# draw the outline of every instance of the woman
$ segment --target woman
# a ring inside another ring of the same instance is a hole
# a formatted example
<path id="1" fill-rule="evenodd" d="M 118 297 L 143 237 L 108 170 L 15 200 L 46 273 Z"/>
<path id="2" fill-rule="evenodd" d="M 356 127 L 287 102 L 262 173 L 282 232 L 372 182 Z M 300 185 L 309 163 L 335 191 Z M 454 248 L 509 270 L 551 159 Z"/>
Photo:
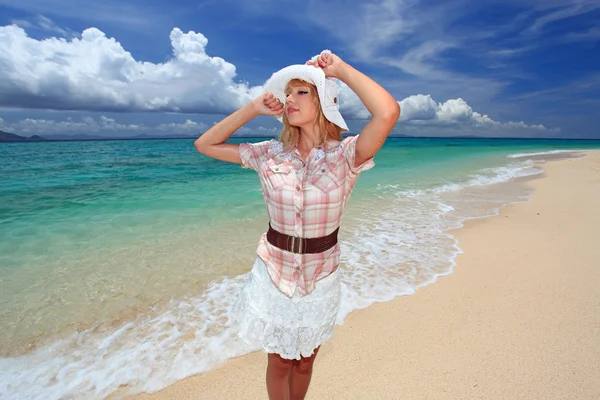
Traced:
<path id="1" fill-rule="evenodd" d="M 214 158 L 240 164 L 244 168 L 253 168 L 259 175 L 270 221 L 268 231 L 260 237 L 256 260 L 233 310 L 240 327 L 239 337 L 269 354 L 266 381 L 269 399 L 304 399 L 311 379 L 313 364 L 321 344 L 332 336 L 340 298 L 339 246 L 337 235 L 344 208 L 360 173 L 374 166 L 373 158 L 399 118 L 400 110 L 398 102 L 378 84 L 330 52 L 324 51 L 317 58 L 302 65 L 290 66 L 275 73 L 266 84 L 264 93 L 217 124 L 196 140 L 195 146 L 199 152 Z M 358 95 L 372 116 L 359 135 L 342 139 L 341 133 L 349 131 L 339 111 L 336 85 L 330 78 L 338 78 Z M 230 144 L 224 143 L 236 130 L 258 115 L 276 116 L 283 124 L 280 138 L 256 143 Z"/>

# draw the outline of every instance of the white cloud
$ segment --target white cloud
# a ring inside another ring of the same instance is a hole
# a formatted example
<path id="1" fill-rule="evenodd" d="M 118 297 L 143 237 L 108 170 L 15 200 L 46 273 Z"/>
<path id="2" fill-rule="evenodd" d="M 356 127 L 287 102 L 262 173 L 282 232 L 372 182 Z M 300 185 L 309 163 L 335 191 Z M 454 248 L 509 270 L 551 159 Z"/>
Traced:
<path id="1" fill-rule="evenodd" d="M 239 137 L 250 136 L 254 136 L 273 137 L 278 135 L 281 131 L 281 124 L 276 127 L 271 127 L 257 126 L 259 127 L 244 126 L 239 129 L 235 132 L 235 136 Z"/>
<path id="2" fill-rule="evenodd" d="M 488 55 L 492 57 L 498 57 L 507 58 L 520 55 L 528 52 L 534 49 L 536 45 L 527 45 L 515 48 L 496 49 L 488 51 Z"/>
<path id="3" fill-rule="evenodd" d="M 399 101 L 401 108 L 400 123 L 410 123 L 421 126 L 454 127 L 507 128 L 514 129 L 518 128 L 525 129 L 548 130 L 542 125 L 529 125 L 522 122 L 513 122 L 503 123 L 492 120 L 489 116 L 476 112 L 461 98 L 447 100 L 443 103 L 436 103 L 430 95 L 416 94 Z M 367 119 L 371 116 L 358 97 L 342 82 L 340 92 L 340 107 L 344 115 L 357 119 Z"/>
<path id="4" fill-rule="evenodd" d="M 401 109 L 400 121 L 423 120 L 431 120 L 436 118 L 438 105 L 433 100 L 430 95 L 417 94 L 409 97 L 399 102 Z"/>
<path id="5" fill-rule="evenodd" d="M 337 80 L 339 87 L 339 97 L 340 111 L 345 118 L 352 119 L 366 119 L 370 118 L 370 114 L 356 94 L 343 82 Z"/>
<path id="6" fill-rule="evenodd" d="M 443 103 L 437 103 L 428 95 L 419 94 L 411 96 L 399 102 L 401 107 L 401 113 L 400 122 L 424 125 L 456 127 L 501 128 L 547 131 L 549 129 L 541 125 L 529 125 L 522 122 L 513 122 L 503 123 L 492 120 L 489 116 L 476 112 L 469 106 L 467 102 L 461 98 L 448 100 Z"/>
<path id="7" fill-rule="evenodd" d="M 310 0 L 297 5 L 301 7 L 306 6 L 306 16 L 314 23 L 325 29 L 345 43 L 349 44 L 348 49 L 363 60 L 368 60 L 375 56 L 392 44 L 417 31 L 420 21 L 414 14 L 416 10 L 415 1 L 379 0 L 372 2 L 341 3 L 337 2 L 322 2 L 314 0 Z M 288 18 L 291 17 L 292 21 L 304 24 L 304 18 L 298 18 L 293 14 L 286 13 Z"/>
<path id="8" fill-rule="evenodd" d="M 556 8 L 552 8 L 552 11 L 539 18 L 528 28 L 527 32 L 539 32 L 548 24 L 569 18 L 588 13 L 600 8 L 600 4 L 595 0 L 577 0 L 575 1 L 571 0 L 565 3 L 560 5 Z"/>
<path id="9" fill-rule="evenodd" d="M 149 125 L 142 123 L 121 123 L 112 118 L 102 115 L 96 118 L 87 116 L 79 118 L 68 118 L 62 121 L 40 118 L 27 118 L 9 123 L 0 117 L 0 130 L 24 136 L 41 135 L 97 134 L 109 137 L 127 136 L 144 134 L 155 135 L 175 135 L 179 134 L 192 135 L 200 135 L 209 128 L 209 124 L 188 119 L 181 123 L 174 122 Z M 523 122 L 515 122 L 501 123 L 493 120 L 487 116 L 473 111 L 471 107 L 462 99 L 449 100 L 444 103 L 438 104 L 428 95 L 419 95 L 409 96 L 400 102 L 402 112 L 398 127 L 400 132 L 403 126 L 415 128 L 436 128 L 457 130 L 479 128 L 489 131 L 489 128 L 516 131 L 556 131 L 540 125 L 528 125 Z M 277 136 L 282 128 L 279 123 L 275 126 L 244 126 L 236 132 L 234 136 Z"/>
<path id="10" fill-rule="evenodd" d="M 61 121 L 50 119 L 43 119 L 27 118 L 10 123 L 0 117 L 0 130 L 24 136 L 37 135 L 45 136 L 44 134 L 53 135 L 92 134 L 109 137 L 127 136 L 143 134 L 156 135 L 182 134 L 187 135 L 200 135 L 211 126 L 204 122 L 198 122 L 188 119 L 181 123 L 172 122 L 153 125 L 128 123 L 119 123 L 114 119 L 102 115 L 97 118 L 87 116 L 76 119 L 71 118 Z M 236 136 L 255 135 L 274 136 L 280 132 L 280 126 L 274 127 L 266 127 L 262 126 L 252 127 L 245 126 L 236 132 Z"/>
<path id="11" fill-rule="evenodd" d="M 36 26 L 35 24 L 27 20 L 13 19 L 11 22 L 12 25 L 16 25 L 25 29 L 26 28 L 35 28 Z"/>
<path id="12" fill-rule="evenodd" d="M 204 35 L 192 31 L 185 33 L 175 27 L 170 34 L 173 58 L 163 63 L 152 63 L 137 60 L 116 41 L 94 27 L 84 30 L 80 38 L 64 39 L 53 38 L 41 40 L 29 38 L 21 27 L 13 25 L 0 28 L 0 45 L 8 48 L 9 52 L 0 52 L 0 64 L 6 66 L 0 72 L 0 106 L 68 110 L 181 112 L 186 113 L 228 113 L 242 106 L 262 92 L 262 86 L 249 87 L 246 83 L 235 82 L 236 66 L 219 57 L 211 57 L 205 52 L 209 41 Z M 429 95 L 408 96 L 400 102 L 402 106 L 401 122 L 417 121 L 422 124 L 457 126 L 485 126 L 504 127 L 514 123 L 502 124 L 474 111 L 461 97 L 437 105 Z M 115 120 L 103 116 L 98 119 L 87 118 L 80 121 L 24 120 L 14 126 L 16 132 L 42 132 L 46 129 L 53 132 L 78 130 L 101 131 L 127 131 L 143 129 L 157 129 L 163 131 L 184 131 L 205 130 L 206 126 L 190 120 L 180 124 L 170 123 L 149 127 L 137 124 L 127 125 L 118 124 Z M 340 105 L 342 114 L 348 119 L 368 119 L 370 115 L 355 93 L 340 81 Z M 431 48 L 427 46 L 406 59 L 418 63 L 432 51 L 446 46 L 433 43 Z"/>
<path id="13" fill-rule="evenodd" d="M 431 40 L 409 50 L 402 58 L 398 59 L 387 57 L 380 57 L 379 61 L 391 66 L 395 66 L 412 75 L 429 79 L 449 79 L 457 75 L 456 74 L 440 68 L 435 65 L 435 60 L 446 50 L 456 46 L 451 41 Z"/>
<path id="14" fill-rule="evenodd" d="M 107 0 L 92 2 L 86 2 L 78 0 L 22 0 L 18 1 L 12 0 L 0 0 L 0 5 L 13 9 L 21 10 L 28 14 L 39 14 L 64 17 L 71 19 L 98 21 L 105 25 L 110 24 L 117 25 L 121 29 L 128 29 L 137 31 L 153 29 L 162 24 L 168 18 L 165 13 L 148 3 L 130 2 L 126 0 Z"/>
<path id="15" fill-rule="evenodd" d="M 198 123 L 188 119 L 184 123 L 176 124 L 178 123 L 161 124 L 157 126 L 157 129 L 163 131 L 179 131 L 179 132 L 183 131 L 204 132 L 209 126 L 204 123 Z"/>
<path id="16" fill-rule="evenodd" d="M 106 37 L 103 32 L 95 28 L 85 29 L 79 38 L 68 40 L 53 38 L 42 40 L 30 39 L 21 27 L 12 25 L 0 27 L 0 46 L 9 50 L 0 53 L 0 105 L 32 108 L 119 111 L 139 110 L 208 113 L 218 113 L 229 112 L 251 100 L 260 88 L 250 88 L 244 84 L 234 82 L 235 66 L 218 57 L 211 57 L 206 54 L 207 39 L 200 33 L 184 33 L 177 28 L 173 29 L 170 36 L 174 57 L 167 62 L 157 64 L 135 60 L 115 39 Z"/>
<path id="17" fill-rule="evenodd" d="M 591 28 L 586 31 L 582 32 L 573 32 L 566 35 L 564 39 L 566 41 L 596 41 L 600 40 L 600 26 L 596 26 Z"/>
<path id="18" fill-rule="evenodd" d="M 305 14 L 310 21 L 338 39 L 349 59 L 359 60 L 366 63 L 385 65 L 397 68 L 407 75 L 432 80 L 445 80 L 459 75 L 444 65 L 443 54 L 447 49 L 464 47 L 467 43 L 472 46 L 474 35 L 462 39 L 456 34 L 464 29 L 448 29 L 452 22 L 464 15 L 464 0 L 448 0 L 441 2 L 425 2 L 421 0 L 369 0 L 360 2 L 330 1 L 325 6 L 315 0 L 310 0 L 301 4 L 307 8 Z M 291 22 L 299 22 L 305 26 L 304 18 L 293 17 Z"/>
<path id="19" fill-rule="evenodd" d="M 114 119 L 103 116 L 98 117 L 100 118 L 95 119 L 91 117 L 83 117 L 78 120 L 68 118 L 62 121 L 58 121 L 50 119 L 41 119 L 27 118 L 12 123 L 8 123 L 0 119 L 0 127 L 4 130 L 21 135 L 22 134 L 39 134 L 48 133 L 59 134 L 63 133 L 114 132 L 116 133 L 138 131 L 146 127 L 142 124 L 123 124 L 117 123 Z"/>
<path id="20" fill-rule="evenodd" d="M 53 33 L 57 33 L 63 37 L 73 37 L 78 35 L 70 29 L 66 28 L 62 28 L 57 25 L 49 18 L 40 14 L 29 20 L 19 19 L 21 20 L 13 20 L 11 24 L 24 28 L 41 30 L 45 32 Z"/>
<path id="21" fill-rule="evenodd" d="M 279 128 L 273 127 L 267 128 L 263 126 L 259 126 L 256 130 L 262 133 L 271 133 L 273 134 L 278 133 L 282 130 Z"/>

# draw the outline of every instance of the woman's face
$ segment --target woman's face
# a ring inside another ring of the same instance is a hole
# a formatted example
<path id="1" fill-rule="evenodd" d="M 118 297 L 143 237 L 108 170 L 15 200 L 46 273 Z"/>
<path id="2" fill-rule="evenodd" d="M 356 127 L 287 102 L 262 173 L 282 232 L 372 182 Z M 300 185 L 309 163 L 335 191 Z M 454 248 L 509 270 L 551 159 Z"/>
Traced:
<path id="1" fill-rule="evenodd" d="M 286 96 L 285 111 L 290 125 L 299 127 L 301 126 L 314 124 L 317 116 L 317 106 L 312 97 L 312 93 L 315 89 L 310 87 L 310 84 L 300 81 L 291 81 L 288 85 L 285 92 Z"/>

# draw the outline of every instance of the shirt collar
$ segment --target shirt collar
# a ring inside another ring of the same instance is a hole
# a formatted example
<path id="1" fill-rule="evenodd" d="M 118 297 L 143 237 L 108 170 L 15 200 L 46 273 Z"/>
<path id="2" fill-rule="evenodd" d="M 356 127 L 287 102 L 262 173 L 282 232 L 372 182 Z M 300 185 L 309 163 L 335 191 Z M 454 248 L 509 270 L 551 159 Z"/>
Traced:
<path id="1" fill-rule="evenodd" d="M 337 150 L 341 147 L 342 143 L 341 141 L 329 140 L 322 145 L 317 146 L 313 148 L 309 154 L 308 158 L 314 161 L 320 160 L 325 157 L 325 153 Z M 284 152 L 283 143 L 277 140 L 275 140 L 271 145 L 270 151 L 275 155 L 281 153 L 285 158 L 290 159 L 292 158 L 292 153 L 296 154 L 300 158 L 302 158 L 298 149 L 298 142 L 289 150 Z"/>

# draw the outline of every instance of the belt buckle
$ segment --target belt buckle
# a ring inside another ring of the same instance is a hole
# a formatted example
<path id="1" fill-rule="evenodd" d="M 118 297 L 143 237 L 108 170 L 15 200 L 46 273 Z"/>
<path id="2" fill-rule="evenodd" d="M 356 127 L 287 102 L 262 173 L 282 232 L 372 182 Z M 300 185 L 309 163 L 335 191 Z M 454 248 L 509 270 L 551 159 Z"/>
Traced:
<path id="1" fill-rule="evenodd" d="M 296 236 L 291 236 L 287 238 L 289 241 L 290 237 L 292 241 L 291 246 L 290 248 L 289 243 L 290 242 L 286 243 L 287 246 L 293 253 L 302 254 L 301 252 L 304 250 L 305 246 L 304 238 L 294 237 Z"/>

